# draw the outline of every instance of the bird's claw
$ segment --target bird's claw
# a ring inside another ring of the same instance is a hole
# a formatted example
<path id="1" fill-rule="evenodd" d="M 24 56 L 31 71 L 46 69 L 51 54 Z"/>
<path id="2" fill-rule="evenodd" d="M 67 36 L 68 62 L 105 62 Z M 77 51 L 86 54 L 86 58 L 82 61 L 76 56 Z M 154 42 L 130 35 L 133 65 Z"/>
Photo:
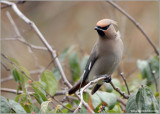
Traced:
<path id="1" fill-rule="evenodd" d="M 110 77 L 112 76 L 106 75 L 106 79 L 105 77 L 104 82 L 108 83 L 111 82 L 112 78 Z"/>

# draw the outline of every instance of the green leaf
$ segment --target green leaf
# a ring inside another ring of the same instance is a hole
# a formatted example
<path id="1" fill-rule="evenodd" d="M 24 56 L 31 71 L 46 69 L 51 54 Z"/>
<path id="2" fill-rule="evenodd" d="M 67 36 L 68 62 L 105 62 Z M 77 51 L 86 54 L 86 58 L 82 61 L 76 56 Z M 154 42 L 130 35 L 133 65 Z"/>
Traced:
<path id="1" fill-rule="evenodd" d="M 137 111 L 137 106 L 135 100 L 136 102 L 136 97 L 137 91 L 131 95 L 130 96 L 127 102 L 126 107 L 126 113 L 136 113 Z"/>
<path id="2" fill-rule="evenodd" d="M 23 94 L 20 94 L 15 97 L 15 101 L 18 102 L 19 102 L 20 98 L 20 97 L 25 96 L 25 93 L 21 93 Z"/>
<path id="3" fill-rule="evenodd" d="M 85 67 L 89 58 L 89 56 L 87 55 L 83 57 L 81 63 L 81 68 L 82 74 L 85 69 Z"/>
<path id="4" fill-rule="evenodd" d="M 159 58 L 160 57 L 157 56 L 153 57 L 150 59 L 149 60 L 150 65 L 151 69 L 155 71 L 155 75 L 156 79 L 159 78 Z M 153 82 L 154 82 L 154 81 L 153 80 Z"/>
<path id="5" fill-rule="evenodd" d="M 150 113 L 159 111 L 158 101 L 157 103 L 156 99 L 152 93 L 152 92 L 149 88 L 145 86 L 145 87 L 140 88 L 137 93 L 136 98 L 136 103 L 138 111 L 143 112 L 150 112 Z"/>
<path id="6" fill-rule="evenodd" d="M 115 94 L 111 93 L 109 93 L 101 91 L 97 91 L 96 93 L 100 98 L 100 99 L 108 105 L 109 109 L 111 109 L 115 106 L 117 102 L 117 98 L 116 98 Z"/>
<path id="7" fill-rule="evenodd" d="M 71 53 L 69 57 L 69 63 L 71 71 L 72 77 L 73 80 L 76 81 L 79 79 L 80 73 L 80 67 L 79 60 L 77 52 L 76 53 L 75 51 Z"/>
<path id="8" fill-rule="evenodd" d="M 89 101 L 89 97 L 90 97 L 88 93 L 86 92 L 87 93 L 83 93 L 83 99 L 86 103 L 87 102 Z"/>
<path id="9" fill-rule="evenodd" d="M 107 112 L 110 113 L 123 113 L 123 111 L 121 109 L 119 104 L 116 104 L 112 110 L 108 110 Z"/>
<path id="10" fill-rule="evenodd" d="M 45 90 L 53 96 L 56 92 L 58 88 L 58 83 L 55 77 L 52 72 L 51 72 L 47 70 L 43 72 L 41 76 L 41 81 L 43 81 L 46 85 L 45 86 Z"/>
<path id="11" fill-rule="evenodd" d="M 18 86 L 20 87 L 18 87 L 21 91 L 24 83 L 24 78 L 22 73 L 16 69 L 13 69 L 12 72 L 13 77 L 15 81 L 19 84 Z"/>
<path id="12" fill-rule="evenodd" d="M 41 102 L 46 101 L 47 101 L 47 98 L 43 90 L 40 88 L 36 86 L 32 86 L 33 90 L 34 88 L 35 94 L 34 95 L 37 101 L 41 104 Z"/>
<path id="13" fill-rule="evenodd" d="M 40 95 L 36 93 L 34 93 L 32 94 L 39 104 L 41 104 L 43 101 Z"/>
<path id="14" fill-rule="evenodd" d="M 13 77 L 16 82 L 20 82 L 20 79 L 21 75 L 20 77 L 21 73 L 16 69 L 13 69 L 12 72 Z"/>
<path id="15" fill-rule="evenodd" d="M 32 104 L 33 106 L 32 100 L 30 96 L 30 95 L 27 94 L 27 92 L 25 93 L 23 93 L 19 95 L 15 98 L 15 101 L 20 103 L 21 105 L 27 113 L 31 113 L 32 109 Z M 24 104 L 28 103 L 28 105 L 26 105 Z M 25 88 L 24 91 L 26 91 Z"/>
<path id="16" fill-rule="evenodd" d="M 150 58 L 148 61 L 144 60 L 139 60 L 137 61 L 137 65 L 141 72 L 143 80 L 144 79 L 146 78 L 149 83 L 147 83 L 148 85 L 152 83 L 149 82 L 153 82 L 154 83 L 155 82 L 153 76 L 152 71 L 155 71 L 155 78 L 158 79 L 159 77 L 159 58 L 157 56 Z"/>
<path id="17" fill-rule="evenodd" d="M 143 79 L 147 78 L 147 80 L 152 80 L 152 76 L 150 68 L 148 62 L 144 60 L 138 60 L 137 63 L 137 65 L 141 72 L 142 76 Z"/>
<path id="18" fill-rule="evenodd" d="M 91 95 L 92 107 L 93 105 L 94 109 L 100 104 L 101 104 L 101 100 L 97 94 L 96 92 L 95 94 Z"/>
<path id="19" fill-rule="evenodd" d="M 33 108 L 34 112 L 39 113 L 39 108 L 34 104 L 33 103 Z"/>
<path id="20" fill-rule="evenodd" d="M 10 59 L 15 65 L 19 66 L 20 65 L 16 59 L 9 57 L 9 61 Z M 15 68 L 13 65 L 11 65 L 12 69 Z"/>
<path id="21" fill-rule="evenodd" d="M 13 100 L 9 100 L 9 103 L 12 109 L 17 113 L 26 113 L 26 112 L 22 106 L 18 103 Z"/>
<path id="22" fill-rule="evenodd" d="M 11 111 L 11 109 L 8 102 L 6 98 L 2 96 L 0 96 L 1 104 L 0 102 L 1 108 L 1 113 L 10 113 Z"/>
<path id="23" fill-rule="evenodd" d="M 156 99 L 152 93 L 152 91 L 146 86 L 144 87 L 139 88 L 139 90 L 130 96 L 130 97 L 127 103 L 126 109 L 126 113 L 135 112 L 139 112 L 139 113 L 143 112 L 145 113 L 149 112 L 147 113 L 159 112 L 160 108 L 159 110 L 159 106 L 158 103 Z"/>
<path id="24" fill-rule="evenodd" d="M 44 101 L 46 102 L 42 102 L 40 111 L 41 113 L 45 113 L 49 112 L 49 107 L 48 106 L 51 101 Z"/>

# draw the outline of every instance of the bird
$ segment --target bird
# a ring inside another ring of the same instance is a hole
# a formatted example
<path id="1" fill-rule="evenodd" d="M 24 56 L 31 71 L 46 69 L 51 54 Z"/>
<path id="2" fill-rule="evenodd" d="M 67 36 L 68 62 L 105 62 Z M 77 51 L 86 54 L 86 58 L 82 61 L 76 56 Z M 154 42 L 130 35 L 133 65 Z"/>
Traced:
<path id="1" fill-rule="evenodd" d="M 96 30 L 98 34 L 98 38 L 93 47 L 83 73 L 80 79 L 79 80 L 68 92 L 69 95 L 74 94 L 75 92 L 83 87 L 91 81 L 100 77 L 101 76 L 105 75 L 106 77 L 106 79 L 102 80 L 97 82 L 91 92 L 92 95 L 102 86 L 104 82 L 109 83 L 111 80 L 111 76 L 113 73 L 117 68 L 120 63 L 121 59 L 122 59 L 124 46 L 122 41 L 121 36 L 119 31 L 116 31 L 117 22 L 111 19 L 103 19 L 99 21 L 98 21 L 94 29 Z"/>

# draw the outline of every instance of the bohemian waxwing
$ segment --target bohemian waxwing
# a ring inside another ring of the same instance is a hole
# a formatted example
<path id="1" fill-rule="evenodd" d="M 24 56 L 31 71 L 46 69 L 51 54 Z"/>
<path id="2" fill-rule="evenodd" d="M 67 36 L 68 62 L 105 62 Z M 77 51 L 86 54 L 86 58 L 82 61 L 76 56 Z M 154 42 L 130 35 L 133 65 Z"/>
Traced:
<path id="1" fill-rule="evenodd" d="M 106 80 L 100 81 L 96 84 L 91 93 L 94 94 L 101 86 L 104 82 L 110 83 L 109 82 L 111 81 L 111 77 L 110 77 L 115 70 L 118 66 L 121 60 L 123 52 L 123 43 L 120 37 L 120 33 L 119 31 L 117 32 L 114 27 L 113 25 L 117 25 L 117 22 L 114 21 L 110 19 L 103 19 L 99 21 L 98 21 L 96 25 L 95 29 L 98 33 L 99 37 L 92 50 L 88 61 L 85 68 L 84 72 L 79 81 L 70 89 L 68 93 L 71 94 L 75 93 L 77 90 L 84 86 L 89 82 L 103 75 L 109 76 Z"/>

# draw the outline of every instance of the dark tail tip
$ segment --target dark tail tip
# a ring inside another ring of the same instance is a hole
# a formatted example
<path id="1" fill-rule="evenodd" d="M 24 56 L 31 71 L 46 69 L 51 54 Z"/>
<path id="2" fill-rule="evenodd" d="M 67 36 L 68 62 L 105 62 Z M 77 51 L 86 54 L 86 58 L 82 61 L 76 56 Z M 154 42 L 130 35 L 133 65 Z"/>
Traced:
<path id="1" fill-rule="evenodd" d="M 92 91 L 91 92 L 92 96 L 101 86 L 100 84 L 96 84 Z"/>
<path id="2" fill-rule="evenodd" d="M 68 92 L 69 95 L 73 94 L 77 91 L 75 89 L 71 88 Z"/>

